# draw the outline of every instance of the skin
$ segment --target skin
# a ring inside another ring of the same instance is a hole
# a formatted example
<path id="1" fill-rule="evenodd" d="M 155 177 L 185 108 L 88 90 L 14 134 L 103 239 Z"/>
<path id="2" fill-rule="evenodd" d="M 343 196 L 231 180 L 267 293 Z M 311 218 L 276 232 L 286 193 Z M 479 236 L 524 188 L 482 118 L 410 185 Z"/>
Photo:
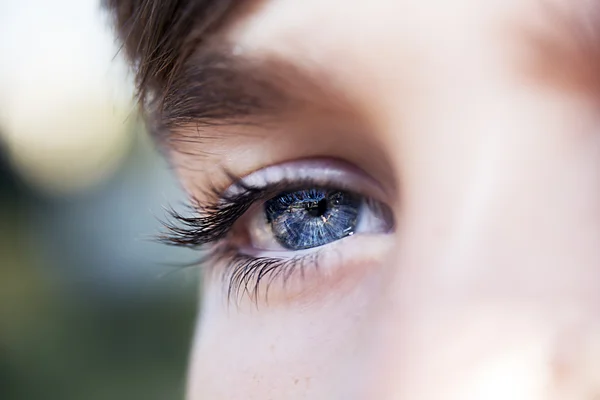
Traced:
<path id="1" fill-rule="evenodd" d="M 225 185 L 216 170 L 226 168 L 241 176 L 271 165 L 316 157 L 341 159 L 363 170 L 383 188 L 381 198 L 392 210 L 397 226 L 392 234 L 356 235 L 331 245 L 338 257 L 328 257 L 320 268 L 290 278 L 287 286 L 274 280 L 267 298 L 243 298 L 234 304 L 229 303 L 216 265 L 207 270 L 203 284 L 203 300 L 189 374 L 188 399 L 201 399 L 596 399 L 600 392 L 600 136 L 594 48 L 579 46 L 577 29 L 584 26 L 592 1 L 541 2 L 537 0 L 403 0 L 399 1 L 273 0 L 249 3 L 223 28 L 222 37 L 232 44 L 237 56 L 293 66 L 318 84 L 322 94 L 302 95 L 304 102 L 281 113 L 266 126 L 179 127 L 179 134 L 215 138 L 201 143 L 175 143 L 169 154 L 186 189 L 202 203 L 205 184 Z M 295 80 L 289 80 L 288 92 L 307 90 Z"/>

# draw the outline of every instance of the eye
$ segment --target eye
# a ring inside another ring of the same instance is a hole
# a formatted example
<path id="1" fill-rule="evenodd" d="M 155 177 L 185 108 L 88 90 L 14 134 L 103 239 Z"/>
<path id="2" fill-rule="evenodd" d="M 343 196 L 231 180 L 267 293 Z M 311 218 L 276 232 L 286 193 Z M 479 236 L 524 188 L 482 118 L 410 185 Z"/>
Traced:
<path id="1" fill-rule="evenodd" d="M 266 251 L 292 252 L 320 247 L 356 234 L 379 234 L 389 232 L 393 227 L 393 218 L 390 210 L 384 202 L 378 200 L 365 193 L 378 193 L 377 189 L 367 176 L 343 164 L 330 165 L 324 170 L 321 165 L 304 164 L 296 166 L 287 165 L 275 175 L 275 166 L 269 171 L 258 171 L 264 177 L 276 175 L 276 181 L 267 184 L 265 190 L 272 194 L 265 196 L 267 200 L 254 205 L 239 222 L 247 242 L 246 247 L 247 252 Z M 274 184 L 279 191 L 267 189 Z M 278 189 L 286 186 L 290 188 L 286 190 Z M 258 176 L 251 176 L 255 181 Z"/>
<path id="2" fill-rule="evenodd" d="M 221 194 L 215 202 L 205 203 L 196 202 L 194 208 L 196 214 L 189 217 L 172 214 L 178 225 L 166 224 L 170 234 L 163 239 L 167 243 L 205 250 L 204 266 L 227 282 L 227 298 L 240 304 L 244 294 L 256 302 L 264 293 L 264 301 L 277 299 L 284 302 L 302 298 L 320 288 L 325 294 L 331 288 L 328 279 L 337 276 L 334 280 L 366 269 L 377 264 L 393 244 L 394 219 L 389 204 L 390 195 L 370 176 L 350 164 L 335 160 L 313 159 L 283 163 L 264 168 L 242 177 L 227 173 L 233 184 Z"/>

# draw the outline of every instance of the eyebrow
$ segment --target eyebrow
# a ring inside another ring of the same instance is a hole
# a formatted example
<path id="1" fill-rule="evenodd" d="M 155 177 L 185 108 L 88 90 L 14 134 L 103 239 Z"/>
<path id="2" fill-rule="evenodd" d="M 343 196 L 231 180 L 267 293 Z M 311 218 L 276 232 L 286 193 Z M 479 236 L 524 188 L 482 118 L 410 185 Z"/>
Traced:
<path id="1" fill-rule="evenodd" d="M 151 116 L 153 131 L 160 142 L 173 138 L 183 139 L 176 133 L 189 126 L 204 127 L 244 124 L 257 124 L 261 121 L 266 121 L 294 107 L 325 107 L 329 104 L 339 103 L 343 96 L 331 87 L 325 70 L 319 71 L 302 68 L 286 60 L 272 56 L 253 57 L 233 52 L 234 46 L 215 40 L 203 44 L 191 55 L 166 88 L 160 103 Z M 590 13 L 570 14 L 545 2 L 550 30 L 518 29 L 518 40 L 528 46 L 528 63 L 524 69 L 526 74 L 544 85 L 556 87 L 564 91 L 575 91 L 600 97 L 600 13 L 595 6 Z M 344 99 L 344 107 L 349 105 Z M 582 22 L 582 17 L 589 19 Z"/>
<path id="2" fill-rule="evenodd" d="M 267 61 L 251 60 L 233 55 L 222 49 L 212 49 L 200 53 L 191 59 L 167 88 L 160 106 L 160 122 L 165 129 L 177 128 L 190 123 L 202 125 L 213 125 L 242 120 L 251 115 L 271 113 L 282 107 L 287 100 L 284 91 L 276 82 L 277 68 Z"/>
<path id="3" fill-rule="evenodd" d="M 545 28 L 520 30 L 522 40 L 533 50 L 528 53 L 527 63 L 524 72 L 540 84 L 567 92 L 583 95 L 596 101 L 600 100 L 600 7 L 592 2 L 571 2 L 569 9 L 562 9 L 560 4 L 552 2 L 542 3 L 541 11 L 544 15 L 548 24 Z"/>
<path id="4" fill-rule="evenodd" d="M 153 123 L 155 137 L 161 142 L 169 144 L 170 140 L 191 139 L 183 131 L 190 126 L 203 127 L 267 124 L 291 109 L 296 112 L 306 108 L 317 109 L 329 111 L 347 109 L 349 105 L 343 94 L 331 87 L 324 72 L 307 66 L 301 67 L 283 59 L 274 56 L 252 57 L 236 54 L 223 44 L 202 49 L 187 61 L 185 66 L 167 88 L 158 109 L 154 110 Z"/>

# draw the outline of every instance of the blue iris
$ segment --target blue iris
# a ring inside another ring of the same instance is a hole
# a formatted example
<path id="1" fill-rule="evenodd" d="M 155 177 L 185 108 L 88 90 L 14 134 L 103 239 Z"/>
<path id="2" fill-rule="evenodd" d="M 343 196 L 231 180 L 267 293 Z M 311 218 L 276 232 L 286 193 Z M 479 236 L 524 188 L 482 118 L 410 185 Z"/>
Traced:
<path id="1" fill-rule="evenodd" d="M 275 197 L 265 202 L 265 213 L 274 235 L 278 242 L 284 247 L 291 250 L 298 250 L 321 246 L 353 234 L 355 230 L 362 202 L 362 197 L 345 191 L 316 188 L 281 193 Z"/>

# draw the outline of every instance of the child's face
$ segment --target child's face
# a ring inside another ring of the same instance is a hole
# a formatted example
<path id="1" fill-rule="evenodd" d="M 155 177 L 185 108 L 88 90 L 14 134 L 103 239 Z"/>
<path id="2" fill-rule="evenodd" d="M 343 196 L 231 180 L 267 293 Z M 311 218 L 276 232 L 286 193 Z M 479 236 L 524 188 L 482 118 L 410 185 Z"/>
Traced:
<path id="1" fill-rule="evenodd" d="M 253 186 L 275 185 L 238 218 L 225 239 L 218 239 L 223 253 L 205 272 L 200 322 L 189 374 L 189 399 L 593 399 L 600 395 L 600 49 L 600 20 L 595 0 L 306 0 L 250 1 L 222 30 L 233 50 L 213 66 L 216 77 L 202 88 L 220 99 L 228 94 L 245 104 L 237 105 L 243 124 L 225 119 L 215 126 L 189 124 L 174 132 L 170 156 L 185 187 L 202 205 L 210 201 L 210 187 L 226 190 L 231 176 L 248 177 L 242 184 Z M 228 194 L 247 190 L 237 185 Z"/>

